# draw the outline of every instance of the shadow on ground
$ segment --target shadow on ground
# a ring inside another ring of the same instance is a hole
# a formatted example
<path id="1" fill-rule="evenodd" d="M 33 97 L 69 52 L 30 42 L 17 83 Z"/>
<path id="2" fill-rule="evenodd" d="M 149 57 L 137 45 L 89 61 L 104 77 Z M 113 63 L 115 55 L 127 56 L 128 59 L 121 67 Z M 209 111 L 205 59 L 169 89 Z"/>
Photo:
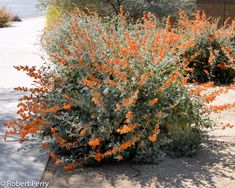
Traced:
<path id="1" fill-rule="evenodd" d="M 93 187 L 91 188 L 126 187 L 132 188 L 145 187 L 224 187 L 228 188 L 235 184 L 235 144 L 234 139 L 228 138 L 224 139 L 227 141 L 217 141 L 215 137 L 210 137 L 197 155 L 191 158 L 168 158 L 156 165 L 139 165 L 128 163 L 122 163 L 110 165 L 103 165 L 99 167 L 86 168 L 78 169 L 73 172 L 65 172 L 60 168 L 54 166 L 51 161 L 46 172 L 49 174 L 44 174 L 44 178 L 43 181 L 50 181 L 50 187 L 77 187 L 81 188 L 86 187 L 86 188 Z"/>
<path id="2" fill-rule="evenodd" d="M 33 141 L 22 143 L 18 142 L 19 138 L 15 134 L 8 137 L 6 143 L 3 138 L 5 134 L 6 128 L 3 124 L 10 120 L 16 119 L 17 117 L 16 111 L 17 111 L 16 107 L 18 100 L 23 94 L 9 89 L 0 89 L 0 182 L 3 182 L 16 180 L 22 182 L 40 181 L 43 172 L 48 159 L 48 156 L 44 154 L 39 152 L 39 142 L 31 142 Z M 4 187 L 1 183 L 0 187 Z"/>

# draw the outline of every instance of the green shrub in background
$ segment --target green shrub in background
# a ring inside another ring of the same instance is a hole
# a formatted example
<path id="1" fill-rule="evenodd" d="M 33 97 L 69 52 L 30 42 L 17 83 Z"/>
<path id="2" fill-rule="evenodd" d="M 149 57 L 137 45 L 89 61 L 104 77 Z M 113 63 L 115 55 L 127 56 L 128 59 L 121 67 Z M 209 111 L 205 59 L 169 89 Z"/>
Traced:
<path id="1" fill-rule="evenodd" d="M 75 8 L 79 8 L 81 10 L 86 10 L 95 11 L 103 16 L 117 16 L 120 12 L 120 7 L 123 6 L 126 12 L 128 12 L 130 17 L 136 19 L 141 18 L 144 12 L 150 12 L 159 18 L 166 17 L 170 15 L 177 18 L 179 9 L 185 10 L 188 14 L 192 14 L 195 10 L 196 6 L 196 0 L 177 0 L 179 1 L 171 0 L 78 0 L 80 1 L 72 0 L 39 0 L 39 6 L 43 8 L 49 7 L 55 4 L 61 8 L 64 12 L 68 12 Z"/>
<path id="2" fill-rule="evenodd" d="M 96 11 L 100 14 L 104 16 L 113 16 L 114 14 L 112 7 L 109 6 L 109 4 L 95 0 L 88 0 L 90 1 L 84 0 L 77 1 L 75 0 L 60 0 L 54 1 L 56 0 L 46 1 L 43 0 L 38 2 L 40 3 L 38 4 L 39 8 L 45 9 L 46 7 L 47 11 L 46 17 L 47 21 L 47 29 L 51 28 L 57 24 L 62 18 L 68 16 L 73 9 L 78 8 L 82 11 L 89 13 L 92 9 Z"/>

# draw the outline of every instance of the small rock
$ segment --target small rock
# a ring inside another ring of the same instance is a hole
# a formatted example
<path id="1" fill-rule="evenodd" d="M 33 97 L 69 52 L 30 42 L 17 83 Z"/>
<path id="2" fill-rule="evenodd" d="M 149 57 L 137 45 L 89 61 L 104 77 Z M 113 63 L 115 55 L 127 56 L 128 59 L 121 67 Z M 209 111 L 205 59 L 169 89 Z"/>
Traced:
<path id="1" fill-rule="evenodd" d="M 15 22 L 22 22 L 21 18 L 17 15 L 15 16 L 13 16 L 12 21 Z"/>

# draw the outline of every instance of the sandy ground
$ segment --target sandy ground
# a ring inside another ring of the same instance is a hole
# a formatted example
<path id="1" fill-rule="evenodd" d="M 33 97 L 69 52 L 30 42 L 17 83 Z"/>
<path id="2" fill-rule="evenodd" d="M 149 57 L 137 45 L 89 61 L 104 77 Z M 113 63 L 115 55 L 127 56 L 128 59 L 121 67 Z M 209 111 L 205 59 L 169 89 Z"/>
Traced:
<path id="1" fill-rule="evenodd" d="M 49 188 L 130 188 L 136 188 L 147 187 L 145 188 L 165 187 L 206 188 L 235 188 L 235 127 L 224 129 L 220 124 L 221 122 L 235 124 L 235 109 L 231 109 L 217 114 L 212 114 L 211 118 L 218 124 L 212 129 L 205 130 L 207 134 L 207 137 L 197 155 L 191 158 L 166 158 L 157 165 L 137 165 L 129 163 L 122 163 L 114 165 L 105 165 L 97 167 L 87 168 L 81 168 L 71 172 L 64 172 L 61 168 L 53 166 L 53 162 L 50 162 L 44 174 L 42 181 L 45 182 L 49 182 Z M 225 104 L 232 101 L 235 101 L 235 90 L 232 90 L 227 93 L 220 96 L 212 104 Z"/>

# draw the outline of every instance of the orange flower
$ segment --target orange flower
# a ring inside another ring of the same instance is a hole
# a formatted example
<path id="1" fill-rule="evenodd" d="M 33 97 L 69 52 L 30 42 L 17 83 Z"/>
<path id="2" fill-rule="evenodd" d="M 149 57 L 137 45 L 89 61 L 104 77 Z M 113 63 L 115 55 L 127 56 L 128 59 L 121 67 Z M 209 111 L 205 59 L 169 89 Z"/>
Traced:
<path id="1" fill-rule="evenodd" d="M 187 49 L 195 44 L 194 40 L 191 40 L 187 42 L 182 44 L 181 48 L 186 50 Z M 187 63 L 191 60 L 188 58 L 183 60 L 185 61 L 183 62 Z"/>
<path id="2" fill-rule="evenodd" d="M 208 88 L 212 87 L 214 84 L 214 82 L 209 82 L 204 84 L 203 84 L 199 87 L 195 89 L 190 90 L 189 93 L 193 95 L 195 95 L 202 94 L 200 93 Z"/>
<path id="3" fill-rule="evenodd" d="M 120 145 L 121 150 L 122 149 L 126 149 L 131 146 L 131 143 L 130 142 L 126 142 Z"/>
<path id="4" fill-rule="evenodd" d="M 6 141 L 6 140 L 8 136 L 8 135 L 12 135 L 17 133 L 17 131 L 15 130 L 9 130 L 11 131 L 6 131 L 4 137 L 4 141 Z"/>
<path id="5" fill-rule="evenodd" d="M 82 129 L 80 133 L 81 136 L 84 136 L 86 133 L 88 129 L 87 127 L 86 127 Z"/>
<path id="6" fill-rule="evenodd" d="M 57 131 L 57 129 L 55 128 L 51 128 L 51 132 L 53 133 Z"/>
<path id="7" fill-rule="evenodd" d="M 128 99 L 123 100 L 123 102 L 122 102 L 124 106 L 128 108 L 129 107 L 133 106 L 135 103 L 137 101 L 132 98 L 128 98 Z"/>
<path id="8" fill-rule="evenodd" d="M 96 147 L 96 146 L 100 145 L 101 138 L 97 138 L 93 140 L 90 140 L 88 144 L 92 147 Z"/>
<path id="9" fill-rule="evenodd" d="M 126 22 L 125 13 L 124 8 L 122 4 L 120 7 L 120 15 L 122 26 L 125 26 L 126 24 Z"/>
<path id="10" fill-rule="evenodd" d="M 222 127 L 225 128 L 233 128 L 235 126 L 229 123 L 226 124 Z M 223 123 L 222 122 L 222 124 L 223 124 Z"/>
<path id="11" fill-rule="evenodd" d="M 94 90 L 94 85 L 98 84 L 97 83 L 93 81 L 89 81 L 88 79 L 84 78 L 83 77 L 82 81 L 84 84 L 85 85 L 90 88 Z"/>
<path id="12" fill-rule="evenodd" d="M 133 113 L 129 111 L 126 115 L 126 119 L 128 119 L 128 120 L 132 118 L 133 117 Z"/>
<path id="13" fill-rule="evenodd" d="M 65 166 L 64 167 L 65 172 L 66 171 L 70 171 L 75 169 L 77 166 L 78 165 L 74 163 L 70 163 L 72 164 L 69 164 Z"/>
<path id="14" fill-rule="evenodd" d="M 118 153 L 117 159 L 118 161 L 123 160 L 123 156 L 119 154 Z"/>
<path id="15" fill-rule="evenodd" d="M 56 166 L 62 165 L 60 164 L 62 163 L 61 160 L 57 160 L 55 163 Z"/>
<path id="16" fill-rule="evenodd" d="M 130 147 L 135 144 L 135 143 L 139 138 L 140 137 L 136 136 L 134 137 L 129 140 L 125 142 L 120 145 L 120 148 L 124 150 Z"/>
<path id="17" fill-rule="evenodd" d="M 233 88 L 235 85 L 235 84 L 231 84 L 231 85 L 226 87 L 220 88 L 219 89 L 212 92 L 208 94 L 206 94 L 203 96 L 202 97 L 202 101 L 205 102 L 209 103 L 215 100 L 216 97 L 221 94 L 224 93 L 228 92 L 230 89 L 234 89 Z"/>
<path id="18" fill-rule="evenodd" d="M 5 123 L 4 122 L 4 126 L 10 127 L 14 125 L 14 123 L 15 125 L 17 121 L 16 120 L 12 120 L 10 121 L 9 121 Z"/>
<path id="19" fill-rule="evenodd" d="M 105 156 L 117 154 L 116 153 L 120 150 L 116 147 L 115 147 L 111 150 L 109 150 L 104 153 L 103 158 Z"/>
<path id="20" fill-rule="evenodd" d="M 125 57 L 126 56 L 129 54 L 128 48 L 123 48 L 122 50 L 121 48 L 120 54 Z"/>
<path id="21" fill-rule="evenodd" d="M 132 132 L 137 126 L 137 124 L 135 123 L 131 124 L 125 124 L 122 128 L 118 129 L 117 128 L 117 132 L 121 134 L 125 134 L 129 132 Z"/>
<path id="22" fill-rule="evenodd" d="M 104 155 L 105 154 L 99 153 L 98 152 L 95 156 L 95 160 L 99 162 L 100 161 L 101 161 Z"/>
<path id="23" fill-rule="evenodd" d="M 157 134 L 153 134 L 149 136 L 148 139 L 150 142 L 156 142 L 157 140 Z"/>
<path id="24" fill-rule="evenodd" d="M 223 69 L 227 68 L 225 67 L 227 66 L 223 63 L 216 65 L 216 67 Z"/>
<path id="25" fill-rule="evenodd" d="M 21 140 L 25 138 L 27 134 L 26 132 L 21 132 L 19 133 Z"/>
<path id="26" fill-rule="evenodd" d="M 94 65 L 99 69 L 101 69 L 99 70 L 106 73 L 110 73 L 110 68 L 108 66 L 104 65 Z"/>
<path id="27" fill-rule="evenodd" d="M 137 41 L 131 40 L 129 40 L 129 48 L 133 55 L 137 55 L 139 50 L 139 45 L 135 42 Z"/>
<path id="28" fill-rule="evenodd" d="M 87 76 L 93 81 L 97 83 L 101 82 L 100 81 L 92 75 L 91 74 Z"/>
<path id="29" fill-rule="evenodd" d="M 230 109 L 235 107 L 235 102 L 234 102 L 230 104 L 220 105 L 216 106 L 218 105 L 210 106 L 210 108 L 211 110 L 215 112 L 217 112 Z"/>
<path id="30" fill-rule="evenodd" d="M 149 102 L 148 106 L 152 106 L 158 102 L 158 98 L 155 98 Z"/>
<path id="31" fill-rule="evenodd" d="M 168 16 L 167 19 L 166 24 L 165 31 L 168 32 L 171 26 L 171 16 Z"/>
<path id="32" fill-rule="evenodd" d="M 119 79 L 119 80 L 123 81 L 127 81 L 127 78 L 124 73 L 121 72 L 116 69 L 114 69 L 113 74 L 113 75 Z"/>
<path id="33" fill-rule="evenodd" d="M 211 43 L 212 42 L 216 40 L 216 36 L 214 35 L 212 35 L 208 37 L 208 39 Z"/>
<path id="34" fill-rule="evenodd" d="M 118 85 L 116 81 L 115 83 L 115 81 L 106 79 L 105 82 L 105 84 L 112 86 L 117 86 Z"/>
<path id="35" fill-rule="evenodd" d="M 41 146 L 44 147 L 49 147 L 49 143 L 42 143 Z"/>
<path id="36" fill-rule="evenodd" d="M 58 161 L 60 159 L 58 157 L 55 153 L 51 152 L 46 153 L 52 158 L 54 162 Z"/>
<path id="37" fill-rule="evenodd" d="M 173 72 L 171 76 L 164 82 L 166 83 L 162 83 L 164 84 L 159 88 L 159 92 L 163 92 L 165 89 L 166 88 L 170 86 L 170 84 L 171 86 L 173 82 L 176 81 L 180 74 L 180 73 L 176 71 L 174 72 Z"/>
<path id="38" fill-rule="evenodd" d="M 71 100 L 71 96 L 70 98 L 67 94 L 63 94 L 63 97 L 68 100 Z"/>
<path id="39" fill-rule="evenodd" d="M 160 132 L 160 128 L 158 122 L 155 126 L 154 131 L 155 129 L 157 136 Z"/>
<path id="40" fill-rule="evenodd" d="M 46 109 L 42 109 L 42 112 L 45 112 L 46 114 L 46 112 L 50 113 L 54 113 L 58 111 L 59 109 L 60 111 L 60 107 L 57 105 L 54 106 Z"/>
<path id="41" fill-rule="evenodd" d="M 211 56 L 210 54 L 208 61 L 209 63 L 213 63 L 215 59 L 213 54 L 211 52 Z"/>
<path id="42" fill-rule="evenodd" d="M 121 109 L 121 105 L 120 104 L 116 104 L 116 106 L 115 111 L 119 111 Z"/>
<path id="43" fill-rule="evenodd" d="M 125 99 L 122 101 L 123 105 L 128 108 L 129 107 L 133 106 L 136 102 L 137 98 L 138 98 L 139 90 L 137 90 L 132 97 Z"/>
<path id="44" fill-rule="evenodd" d="M 162 116 L 162 111 L 159 111 L 158 114 L 157 113 L 159 120 Z"/>
<path id="45" fill-rule="evenodd" d="M 137 90 L 134 94 L 133 98 L 134 97 L 136 99 L 137 99 L 139 94 L 139 90 Z"/>
<path id="46" fill-rule="evenodd" d="M 150 71 L 150 72 L 142 74 L 139 81 L 139 85 L 142 86 L 145 81 L 152 75 L 152 71 Z"/>
<path id="47" fill-rule="evenodd" d="M 68 104 L 63 106 L 62 105 L 62 109 L 66 110 L 70 109 L 73 105 L 72 104 Z"/>
<path id="48" fill-rule="evenodd" d="M 100 94 L 96 92 L 95 92 L 93 96 L 92 101 L 97 105 L 99 105 L 103 103 L 101 96 L 102 98 L 101 94 Z"/>
<path id="49" fill-rule="evenodd" d="M 54 134 L 55 139 L 59 144 L 61 146 L 66 146 L 66 145 L 68 142 L 59 135 L 58 132 L 53 132 L 53 136 Z"/>

